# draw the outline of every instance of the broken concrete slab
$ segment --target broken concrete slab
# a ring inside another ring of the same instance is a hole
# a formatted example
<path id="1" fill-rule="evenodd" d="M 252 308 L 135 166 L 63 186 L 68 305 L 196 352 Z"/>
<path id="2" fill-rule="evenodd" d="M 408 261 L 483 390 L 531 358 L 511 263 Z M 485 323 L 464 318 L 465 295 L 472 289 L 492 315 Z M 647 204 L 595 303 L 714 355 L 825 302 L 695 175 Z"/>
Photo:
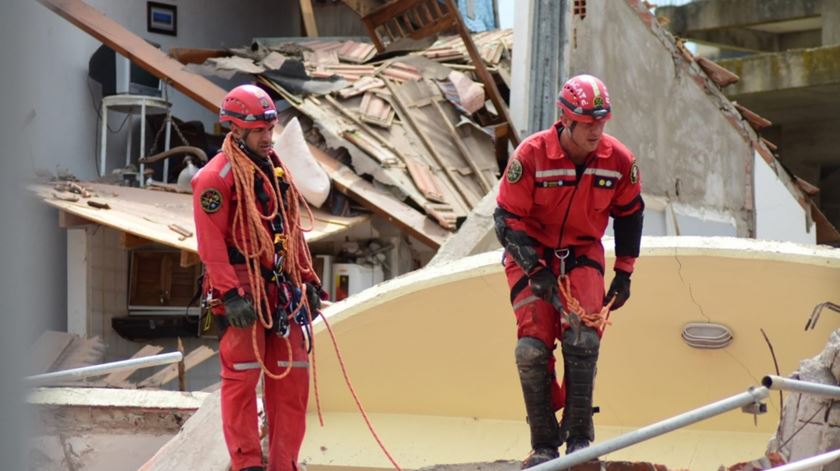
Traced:
<path id="1" fill-rule="evenodd" d="M 840 448 L 840 405 L 836 400 L 809 394 L 787 392 L 778 429 L 769 446 L 767 451 L 781 453 L 788 462 L 796 461 Z M 840 385 L 840 330 L 835 330 L 830 336 L 824 348 L 817 356 L 802 361 L 798 369 L 792 376 L 795 379 L 834 386 Z M 835 471 L 840 468 L 839 462 L 822 469 Z"/>

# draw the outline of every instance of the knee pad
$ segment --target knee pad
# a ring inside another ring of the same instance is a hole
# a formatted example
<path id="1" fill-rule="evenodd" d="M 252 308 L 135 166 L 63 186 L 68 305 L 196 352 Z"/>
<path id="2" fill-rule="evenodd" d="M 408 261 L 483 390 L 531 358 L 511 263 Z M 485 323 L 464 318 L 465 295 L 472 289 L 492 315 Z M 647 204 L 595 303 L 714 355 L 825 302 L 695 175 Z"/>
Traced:
<path id="1" fill-rule="evenodd" d="M 578 334 L 571 328 L 565 330 L 562 336 L 562 350 L 564 354 L 570 354 L 583 357 L 597 356 L 599 351 L 600 343 L 600 338 L 595 330 L 589 327 L 581 326 Z"/>
<path id="2" fill-rule="evenodd" d="M 551 353 L 549 349 L 543 342 L 536 338 L 532 337 L 523 337 L 518 340 L 515 350 L 515 356 L 517 365 L 523 367 L 543 365 L 547 365 L 549 357 Z"/>

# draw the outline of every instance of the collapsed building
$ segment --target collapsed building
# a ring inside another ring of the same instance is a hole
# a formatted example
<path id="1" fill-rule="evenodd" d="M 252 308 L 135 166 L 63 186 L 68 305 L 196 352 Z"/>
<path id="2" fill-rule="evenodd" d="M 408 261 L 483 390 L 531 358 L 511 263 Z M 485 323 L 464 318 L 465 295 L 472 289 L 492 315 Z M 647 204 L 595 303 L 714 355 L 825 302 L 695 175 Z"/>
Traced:
<path id="1" fill-rule="evenodd" d="M 215 113 L 225 90 L 213 80 L 257 81 L 277 97 L 286 129 L 277 131 L 278 141 L 293 143 L 328 174 L 332 191 L 313 214 L 314 230 L 306 236 L 321 261 L 321 276 L 350 297 L 325 313 L 334 323 L 368 409 L 406 467 L 511 458 L 527 447 L 513 381 L 511 348 L 495 340 L 512 339 L 497 252 L 459 262 L 465 256 L 497 249 L 489 216 L 494 206 L 493 189 L 513 143 L 556 120 L 553 97 L 564 77 L 585 71 L 603 77 L 612 92 L 616 115 L 608 130 L 633 149 L 645 176 L 647 269 L 642 262 L 628 318 L 640 318 L 638 326 L 616 325 L 600 386 L 605 412 L 596 422 L 606 437 L 744 388 L 763 375 L 753 323 L 760 323 L 775 341 L 801 318 L 784 312 L 802 313 L 830 297 L 837 270 L 836 254 L 828 248 L 802 253 L 799 248 L 725 239 L 654 238 L 658 236 L 723 236 L 808 243 L 837 241 L 837 233 L 799 183 L 783 169 L 755 116 L 725 97 L 720 70 L 693 55 L 661 26 L 644 2 L 528 2 L 513 30 L 425 39 L 390 31 L 387 38 L 294 39 L 263 36 L 224 49 L 163 51 L 83 3 L 43 1 L 46 5 L 162 79 L 173 97 L 180 93 Z M 146 342 L 172 349 L 181 336 L 193 358 L 187 377 L 191 388 L 211 387 L 218 373 L 210 361 L 215 333 L 202 330 L 199 314 L 188 305 L 198 274 L 191 200 L 172 183 L 188 163 L 137 165 L 129 147 L 103 141 L 102 176 L 144 184 L 145 189 L 86 182 L 56 172 L 31 189 L 58 211 L 61 228 L 67 229 L 67 330 L 83 338 L 98 336 L 108 345 L 101 360 L 140 356 Z M 762 428 L 755 434 L 743 417 L 727 417 L 622 458 L 700 469 L 758 455 L 774 423 L 762 416 Z M 312 430 L 305 460 L 312 466 L 387 467 L 357 422 L 335 362 L 327 356 L 321 373 L 322 403 L 330 426 Z M 679 338 L 686 322 L 724 323 L 737 340 L 716 353 L 688 351 Z M 701 394 L 687 395 L 677 382 L 670 391 L 614 397 L 632 383 L 652 384 L 657 374 L 685 375 L 687 357 L 691 362 Z M 163 142 L 191 144 L 188 124 L 154 119 L 140 144 L 140 158 Z M 836 319 L 827 318 L 818 332 L 784 339 L 783 373 L 791 371 L 798 360 L 814 354 L 812 338 L 837 328 Z M 772 289 L 791 271 L 802 271 L 795 304 L 782 306 L 775 297 L 756 302 L 762 290 L 743 296 L 748 287 Z M 642 372 L 625 371 L 619 356 L 634 350 L 641 365 L 661 349 L 675 353 L 673 363 L 646 365 Z M 170 371 L 165 378 L 88 382 L 86 386 L 171 387 L 178 375 Z M 427 351 L 444 336 L 456 336 L 478 322 L 483 331 L 460 349 Z M 162 464 L 197 440 L 178 436 L 157 458 Z M 662 449 L 701 443 L 708 460 L 696 461 L 687 450 L 668 456 Z M 464 452 L 446 449 L 453 432 L 479 438 Z M 674 334 L 667 340 L 639 348 L 644 328 Z M 414 340 L 387 346 L 384 331 L 408 331 Z M 483 294 L 465 305 L 450 302 L 454 289 Z M 747 287 L 720 286 L 720 274 L 737 272 Z M 365 288 L 425 266 L 435 256 L 431 267 L 370 290 Z M 378 5 L 349 1 L 368 18 Z M 728 448 L 718 446 L 734 433 L 742 439 Z M 754 272 L 765 271 L 767 284 L 755 283 Z M 666 308 L 661 304 L 662 292 L 674 294 Z M 493 76 L 492 87 L 478 70 L 482 67 Z M 556 43 L 539 40 L 564 31 Z M 320 346 L 330 343 L 320 325 Z M 60 369 L 61 362 L 53 362 L 42 369 Z M 405 11 L 394 9 L 384 23 Z"/>

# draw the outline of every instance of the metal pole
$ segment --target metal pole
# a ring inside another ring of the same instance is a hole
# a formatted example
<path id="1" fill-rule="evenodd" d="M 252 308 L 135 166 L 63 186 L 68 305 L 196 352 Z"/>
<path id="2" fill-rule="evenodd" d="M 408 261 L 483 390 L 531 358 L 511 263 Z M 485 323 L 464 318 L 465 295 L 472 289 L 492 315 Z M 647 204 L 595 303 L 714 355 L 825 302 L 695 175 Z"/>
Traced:
<path id="1" fill-rule="evenodd" d="M 802 393 L 808 393 L 840 400 L 840 387 L 811 382 L 791 379 L 772 375 L 767 375 L 762 380 L 762 385 L 772 390 L 784 390 Z"/>
<path id="2" fill-rule="evenodd" d="M 823 454 L 801 460 L 778 467 L 774 467 L 772 471 L 800 471 L 812 469 L 816 469 L 816 466 L 827 464 L 832 462 L 840 458 L 840 450 L 835 450 Z"/>
<path id="3" fill-rule="evenodd" d="M 766 387 L 751 388 L 748 391 L 647 426 L 604 442 L 530 468 L 529 471 L 554 471 L 567 469 L 573 466 L 599 457 L 603 455 L 638 443 L 737 408 L 760 401 L 768 396 L 769 391 Z"/>
<path id="4" fill-rule="evenodd" d="M 181 361 L 184 358 L 182 352 L 173 352 L 169 353 L 125 360 L 54 372 L 30 376 L 23 379 L 28 386 L 34 386 L 50 382 L 54 382 L 80 379 L 93 376 L 97 376 L 123 370 L 144 368 L 173 363 Z"/>

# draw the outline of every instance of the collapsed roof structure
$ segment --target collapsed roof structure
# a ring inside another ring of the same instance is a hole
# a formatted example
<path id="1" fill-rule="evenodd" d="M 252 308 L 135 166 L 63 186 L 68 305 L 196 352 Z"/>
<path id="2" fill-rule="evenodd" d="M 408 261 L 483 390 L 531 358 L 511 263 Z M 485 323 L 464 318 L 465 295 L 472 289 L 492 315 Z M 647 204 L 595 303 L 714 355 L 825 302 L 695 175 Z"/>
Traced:
<path id="1" fill-rule="evenodd" d="M 527 446 L 512 369 L 510 315 L 497 251 L 464 260 L 463 256 L 495 248 L 487 216 L 494 204 L 492 188 L 505 159 L 506 142 L 522 129 L 504 129 L 501 109 L 480 96 L 461 36 L 423 45 L 413 53 L 379 57 L 364 41 L 260 38 L 249 48 L 201 57 L 215 71 L 243 70 L 287 102 L 286 119 L 296 116 L 319 132 L 307 134 L 312 155 L 328 173 L 336 190 L 435 250 L 448 239 L 445 262 L 364 292 L 328 309 L 357 386 L 386 441 L 406 467 L 517 457 Z M 768 371 L 754 325 L 760 324 L 783 354 L 782 369 L 790 372 L 798 359 L 812 354 L 813 338 L 836 328 L 836 318 L 822 324 L 818 333 L 791 333 L 799 315 L 833 294 L 839 267 L 835 251 L 732 239 L 645 238 L 632 304 L 623 310 L 609 334 L 598 389 L 605 412 L 597 418 L 600 435 L 610 436 L 742 389 Z M 660 26 L 642 1 L 587 3 L 563 17 L 569 36 L 561 42 L 566 63 L 546 79 L 571 71 L 589 71 L 604 77 L 613 92 L 616 118 L 609 129 L 634 149 L 645 174 L 648 232 L 658 235 L 723 235 L 771 238 L 780 234 L 767 221 L 795 215 L 792 232 L 803 241 L 832 240 L 836 233 L 778 164 L 771 150 L 746 118 L 721 92 L 715 69 L 704 67 Z M 147 190 L 114 189 L 84 184 L 99 196 L 69 201 L 56 197 L 50 187 L 36 187 L 37 194 L 61 210 L 67 226 L 92 221 L 184 251 L 183 264 L 194 263 L 192 239 L 169 224 L 191 232 L 187 196 L 168 194 L 147 200 Z M 305 456 L 311 467 L 388 467 L 367 437 L 340 382 L 337 364 L 329 355 L 320 362 L 320 387 L 328 428 L 316 429 L 313 414 Z M 759 455 L 773 424 L 763 419 L 758 433 L 740 416 L 729 416 L 621 457 L 664 462 L 672 466 L 705 468 L 743 459 L 743 449 Z M 78 1 L 41 1 L 215 112 L 224 90 Z M 524 90 L 511 59 L 511 32 L 492 32 L 474 36 L 486 65 L 513 94 Z M 683 344 L 680 335 L 686 322 L 713 322 L 727 325 L 737 341 L 721 350 L 696 352 Z M 313 239 L 364 224 L 369 217 L 319 215 Z M 539 8 L 567 8 L 568 2 L 530 2 L 531 14 L 540 15 Z M 146 469 L 172 469 L 164 449 Z M 181 436 L 169 451 L 198 442 Z M 329 343 L 322 324 L 317 325 L 319 346 Z M 685 377 L 691 382 L 661 383 L 660 378 Z M 539 50 L 523 55 L 539 62 Z M 703 456 L 692 455 L 695 446 L 707 451 Z M 89 206 L 91 199 L 109 208 Z M 224 457 L 213 465 L 225 469 Z M 630 45 L 642 54 L 627 54 Z M 628 360 L 641 369 L 627 369 Z"/>

